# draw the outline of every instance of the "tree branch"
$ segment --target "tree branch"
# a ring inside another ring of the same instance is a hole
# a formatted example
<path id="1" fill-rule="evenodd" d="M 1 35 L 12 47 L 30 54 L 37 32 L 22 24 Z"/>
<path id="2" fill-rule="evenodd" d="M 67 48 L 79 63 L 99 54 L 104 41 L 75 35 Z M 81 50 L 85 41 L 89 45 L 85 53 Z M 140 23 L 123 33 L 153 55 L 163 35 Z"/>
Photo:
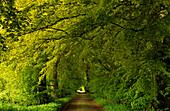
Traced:
<path id="1" fill-rule="evenodd" d="M 66 37 L 67 36 L 62 36 L 58 38 L 40 38 L 37 40 L 59 40 Z"/>
<path id="2" fill-rule="evenodd" d="M 121 31 L 119 31 L 115 34 L 115 38 L 116 38 Z"/>
<path id="3" fill-rule="evenodd" d="M 68 34 L 65 30 L 53 28 L 49 28 L 57 31 L 61 31 L 68 35 Z"/>
<path id="4" fill-rule="evenodd" d="M 57 23 L 67 19 L 76 18 L 77 17 L 87 15 L 85 14 L 80 14 L 70 17 L 59 18 L 58 20 L 53 23 L 43 27 L 39 28 L 32 28 L 32 30 L 28 32 L 23 33 L 22 35 L 21 34 L 17 35 L 20 36 L 24 35 L 32 33 L 36 31 L 47 29 L 48 29 L 57 24 Z"/>
<path id="5" fill-rule="evenodd" d="M 111 22 L 113 24 L 123 29 L 129 29 L 136 32 L 143 31 L 146 27 L 146 26 L 140 29 L 128 28 L 127 28 L 124 26 L 122 26 L 118 24 Z"/>
<path id="6" fill-rule="evenodd" d="M 94 26 L 91 30 L 85 31 L 81 33 L 76 36 L 77 37 L 87 40 L 93 40 L 97 35 L 90 38 L 87 38 L 83 37 L 83 35 L 91 31 L 92 31 L 98 27 L 96 26 Z"/>
<path id="7" fill-rule="evenodd" d="M 108 71 L 111 72 L 111 70 L 104 65 L 102 63 L 99 59 L 97 59 L 100 64 Z"/>

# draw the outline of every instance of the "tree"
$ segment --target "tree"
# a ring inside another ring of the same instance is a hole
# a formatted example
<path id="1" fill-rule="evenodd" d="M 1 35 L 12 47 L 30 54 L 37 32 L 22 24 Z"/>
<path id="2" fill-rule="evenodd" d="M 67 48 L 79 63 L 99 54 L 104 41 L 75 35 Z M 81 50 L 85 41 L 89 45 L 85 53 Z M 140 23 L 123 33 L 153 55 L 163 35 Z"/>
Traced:
<path id="1" fill-rule="evenodd" d="M 53 96 L 53 98 L 62 97 L 70 94 L 79 87 L 87 84 L 91 92 L 98 93 L 98 97 L 106 98 L 110 103 L 121 104 L 125 104 L 134 110 L 138 110 L 165 109 L 169 107 L 168 96 L 169 98 L 169 60 L 170 56 L 169 51 L 169 4 L 168 0 L 111 0 L 63 0 L 59 1 L 53 0 L 48 1 L 44 0 L 40 1 L 39 0 L 32 2 L 25 0 L 26 2 L 20 5 L 16 2 L 20 0 L 10 1 L 1 1 L 1 6 L 3 7 L 0 12 L 3 16 L 1 16 L 1 47 L 3 47 L 0 55 L 3 67 L 8 67 L 6 71 L 13 76 L 6 76 L 10 80 L 14 79 L 15 81 L 25 77 L 28 78 L 36 77 L 33 83 L 31 78 L 29 82 L 36 87 L 32 91 L 42 103 L 46 103 L 45 99 L 47 96 Z M 20 91 L 22 87 L 14 87 L 10 84 L 8 84 L 9 87 Z M 12 18 L 8 17 L 8 13 L 13 13 Z M 32 90 L 28 85 L 28 92 Z M 15 70 L 15 74 L 10 73 Z M 14 95 L 9 94 L 11 98 Z M 25 83 L 21 82 L 21 86 Z M 3 10 L 8 10 L 5 13 Z"/>

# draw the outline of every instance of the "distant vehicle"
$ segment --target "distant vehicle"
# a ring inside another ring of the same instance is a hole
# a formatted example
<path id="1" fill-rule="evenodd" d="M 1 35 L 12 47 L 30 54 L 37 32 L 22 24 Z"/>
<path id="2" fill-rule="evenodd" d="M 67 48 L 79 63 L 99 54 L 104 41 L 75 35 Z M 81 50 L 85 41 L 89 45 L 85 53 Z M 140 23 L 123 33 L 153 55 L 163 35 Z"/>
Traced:
<path id="1" fill-rule="evenodd" d="M 80 94 L 86 93 L 83 91 L 78 90 L 76 91 Z"/>
<path id="2" fill-rule="evenodd" d="M 81 86 L 79 90 L 76 91 L 80 94 L 86 93 L 85 92 L 85 90 L 83 86 L 82 87 Z"/>

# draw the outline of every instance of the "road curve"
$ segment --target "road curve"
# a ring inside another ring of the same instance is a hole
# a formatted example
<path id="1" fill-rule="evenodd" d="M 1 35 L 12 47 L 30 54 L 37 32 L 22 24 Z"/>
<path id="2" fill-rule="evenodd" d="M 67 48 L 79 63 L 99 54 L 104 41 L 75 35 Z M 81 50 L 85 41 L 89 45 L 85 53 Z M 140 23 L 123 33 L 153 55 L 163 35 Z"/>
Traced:
<path id="1" fill-rule="evenodd" d="M 63 109 L 63 110 L 60 111 L 104 111 L 102 107 L 100 106 L 90 98 L 88 94 L 79 94 L 69 102 Z"/>

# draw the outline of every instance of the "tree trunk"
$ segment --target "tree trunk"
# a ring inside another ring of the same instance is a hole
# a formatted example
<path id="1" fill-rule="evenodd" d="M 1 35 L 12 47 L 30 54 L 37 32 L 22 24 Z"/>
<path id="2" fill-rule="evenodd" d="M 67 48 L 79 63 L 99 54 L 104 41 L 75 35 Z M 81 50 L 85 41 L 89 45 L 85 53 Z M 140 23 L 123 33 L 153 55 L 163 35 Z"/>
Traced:
<path id="1" fill-rule="evenodd" d="M 86 75 L 87 80 L 88 84 L 90 81 L 89 74 L 88 74 L 90 67 L 87 63 Z"/>
<path id="2" fill-rule="evenodd" d="M 47 90 L 46 83 L 46 74 L 43 79 L 42 81 L 41 79 L 41 84 L 39 86 L 39 93 L 40 93 L 39 97 L 40 99 L 39 100 L 40 104 L 43 104 L 47 102 L 48 100 L 48 96 L 46 92 L 43 92 Z"/>
<path id="3" fill-rule="evenodd" d="M 60 61 L 60 57 L 59 57 L 55 65 L 53 72 L 53 74 L 51 74 L 51 81 L 52 79 L 51 85 L 51 89 L 54 91 L 51 92 L 51 96 L 54 98 L 58 98 L 58 96 L 56 90 L 58 90 L 59 86 L 58 85 L 58 78 L 59 72 L 57 70 L 58 65 Z"/>

